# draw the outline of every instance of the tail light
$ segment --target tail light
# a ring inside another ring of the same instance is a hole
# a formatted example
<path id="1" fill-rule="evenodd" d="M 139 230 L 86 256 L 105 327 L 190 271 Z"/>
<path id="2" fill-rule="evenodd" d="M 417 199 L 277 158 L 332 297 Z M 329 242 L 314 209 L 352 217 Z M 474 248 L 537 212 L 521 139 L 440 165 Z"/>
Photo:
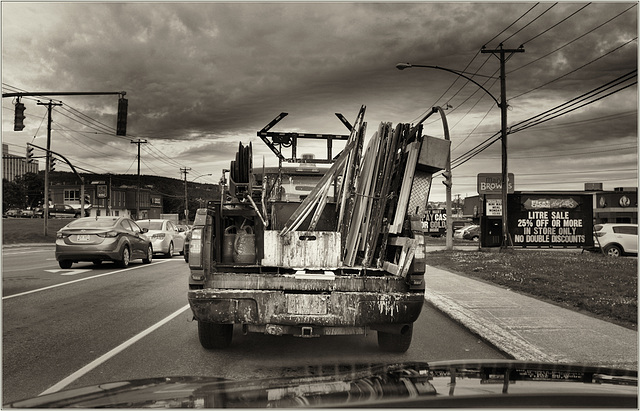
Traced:
<path id="1" fill-rule="evenodd" d="M 196 228 L 192 230 L 190 245 L 189 248 L 189 264 L 190 268 L 195 268 L 202 269 L 202 247 L 203 249 L 202 240 L 202 236 L 203 228 Z"/>
<path id="2" fill-rule="evenodd" d="M 60 231 L 56 233 L 56 238 L 58 239 L 62 239 L 70 237 L 68 233 L 60 232 Z"/>
<path id="3" fill-rule="evenodd" d="M 599 232 L 595 232 L 595 236 L 597 237 L 601 237 L 605 235 L 605 233 L 601 231 L 597 231 Z"/>
<path id="4" fill-rule="evenodd" d="M 107 231 L 109 232 L 99 233 L 95 234 L 99 237 L 106 238 L 114 238 L 118 236 L 118 232 L 116 231 Z"/>

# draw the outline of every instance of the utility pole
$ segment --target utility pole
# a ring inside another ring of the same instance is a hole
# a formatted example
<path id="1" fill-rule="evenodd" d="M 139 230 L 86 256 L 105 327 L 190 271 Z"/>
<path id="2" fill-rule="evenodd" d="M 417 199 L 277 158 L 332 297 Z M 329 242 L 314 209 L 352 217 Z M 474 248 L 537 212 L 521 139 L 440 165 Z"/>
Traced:
<path id="1" fill-rule="evenodd" d="M 44 186 L 44 210 L 43 214 L 44 224 L 44 236 L 48 235 L 49 200 L 49 173 L 51 161 L 51 136 L 52 114 L 52 110 L 53 106 L 61 106 L 61 103 L 53 103 L 51 100 L 47 103 L 42 103 L 38 100 L 37 105 L 42 105 L 47 106 L 48 114 L 47 132 L 46 155 L 45 177 Z"/>
<path id="2" fill-rule="evenodd" d="M 187 180 L 187 175 L 191 168 L 188 168 L 184 167 L 186 168 L 181 168 L 181 173 L 184 173 L 185 194 L 185 224 L 189 225 L 188 224 L 189 222 L 188 215 L 188 201 Z"/>
<path id="3" fill-rule="evenodd" d="M 136 204 L 136 219 L 140 219 L 140 188 L 141 184 L 140 177 L 140 164 L 141 160 L 140 153 L 140 145 L 148 142 L 145 140 L 139 138 L 136 140 L 131 140 L 131 144 L 137 144 L 137 181 Z"/>
<path id="4" fill-rule="evenodd" d="M 511 243 L 511 238 L 508 232 L 507 209 L 508 185 L 507 138 L 507 114 L 506 85 L 506 62 L 507 58 L 505 54 L 509 53 L 509 58 L 514 53 L 520 53 L 525 51 L 521 45 L 518 49 L 504 49 L 502 42 L 497 50 L 487 50 L 483 48 L 480 53 L 490 53 L 498 56 L 500 63 L 501 101 L 499 105 L 501 109 L 501 139 L 502 161 L 502 234 L 503 232 L 501 248 L 506 248 Z"/>

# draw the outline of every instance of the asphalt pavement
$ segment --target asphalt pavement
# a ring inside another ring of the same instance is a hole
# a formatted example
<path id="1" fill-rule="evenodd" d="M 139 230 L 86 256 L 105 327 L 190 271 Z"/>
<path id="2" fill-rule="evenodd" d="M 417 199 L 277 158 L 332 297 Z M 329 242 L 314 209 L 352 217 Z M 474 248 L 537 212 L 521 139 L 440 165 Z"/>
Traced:
<path id="1" fill-rule="evenodd" d="M 624 327 L 517 293 L 508 289 L 437 268 L 428 266 L 425 277 L 426 284 L 425 299 L 436 308 L 506 354 L 520 360 L 607 366 L 638 370 L 638 332 Z M 475 245 L 467 248 L 479 248 Z"/>
<path id="2" fill-rule="evenodd" d="M 636 370 L 638 365 L 638 332 L 586 315 L 516 293 L 505 288 L 436 268 L 428 265 L 425 277 L 426 286 L 425 299 L 441 311 L 505 353 L 519 360 L 606 366 Z"/>

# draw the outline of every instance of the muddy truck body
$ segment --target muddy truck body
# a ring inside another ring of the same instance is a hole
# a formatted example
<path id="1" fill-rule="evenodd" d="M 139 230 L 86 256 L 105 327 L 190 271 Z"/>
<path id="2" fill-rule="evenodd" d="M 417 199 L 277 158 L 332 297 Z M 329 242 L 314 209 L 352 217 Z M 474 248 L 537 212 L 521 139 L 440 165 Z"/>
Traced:
<path id="1" fill-rule="evenodd" d="M 337 114 L 350 133 L 343 135 L 269 132 L 288 113 L 282 113 L 257 134 L 279 159 L 279 167 L 253 167 L 252 145 L 240 144 L 234 160 L 223 177 L 222 195 L 197 212 L 189 252 L 190 281 L 188 296 L 202 346 L 209 349 L 220 349 L 231 345 L 234 325 L 242 326 L 243 332 L 304 337 L 365 334 L 376 330 L 380 349 L 402 353 L 410 347 L 414 323 L 420 314 L 424 301 L 425 250 L 421 219 L 425 211 L 433 172 L 444 169 L 449 141 L 421 135 L 422 129 L 405 124 L 382 123 L 364 147 L 365 122 L 363 105 L 353 125 Z M 327 158 L 297 157 L 297 143 L 304 138 L 326 143 Z M 334 156 L 334 143 L 340 143 L 345 147 Z M 282 153 L 285 149 L 292 151 L 289 158 Z"/>

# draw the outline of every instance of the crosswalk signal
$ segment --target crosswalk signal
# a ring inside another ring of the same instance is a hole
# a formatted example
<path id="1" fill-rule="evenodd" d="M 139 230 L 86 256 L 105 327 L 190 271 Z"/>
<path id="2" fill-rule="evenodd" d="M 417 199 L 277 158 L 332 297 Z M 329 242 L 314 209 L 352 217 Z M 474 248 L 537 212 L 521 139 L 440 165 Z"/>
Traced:
<path id="1" fill-rule="evenodd" d="M 121 136 L 126 136 L 127 115 L 128 107 L 128 101 L 125 97 L 120 97 L 118 102 L 117 123 L 116 135 Z"/>
<path id="2" fill-rule="evenodd" d="M 24 127 L 23 121 L 25 117 L 24 114 L 25 108 L 24 104 L 18 101 L 15 105 L 14 131 L 21 131 L 25 128 Z"/>
<path id="3" fill-rule="evenodd" d="M 27 163 L 34 163 L 34 147 L 30 145 L 27 145 L 26 148 L 26 159 Z"/>

